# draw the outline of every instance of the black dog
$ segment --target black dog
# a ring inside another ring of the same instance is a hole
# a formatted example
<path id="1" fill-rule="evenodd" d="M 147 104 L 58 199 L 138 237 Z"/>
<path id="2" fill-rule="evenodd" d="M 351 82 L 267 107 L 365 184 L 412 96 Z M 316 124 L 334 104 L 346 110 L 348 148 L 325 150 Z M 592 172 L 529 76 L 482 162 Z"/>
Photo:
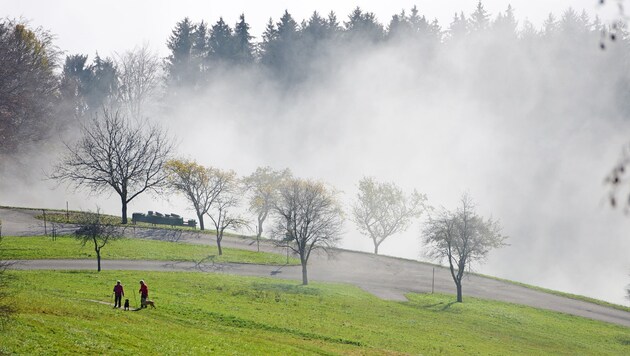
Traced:
<path id="1" fill-rule="evenodd" d="M 125 299 L 124 308 L 124 310 L 129 310 L 129 299 Z"/>

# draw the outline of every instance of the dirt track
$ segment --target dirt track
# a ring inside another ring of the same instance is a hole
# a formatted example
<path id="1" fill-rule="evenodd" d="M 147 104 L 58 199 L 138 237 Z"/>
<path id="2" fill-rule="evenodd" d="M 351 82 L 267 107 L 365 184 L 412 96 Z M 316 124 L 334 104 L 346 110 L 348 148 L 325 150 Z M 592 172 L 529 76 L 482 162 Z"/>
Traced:
<path id="1" fill-rule="evenodd" d="M 341 282 L 354 284 L 371 293 L 385 299 L 406 301 L 404 294 L 411 292 L 422 293 L 431 292 L 433 271 L 435 267 L 434 291 L 455 294 L 455 288 L 448 270 L 420 262 L 350 251 L 337 251 L 332 258 L 319 253 L 310 257 L 308 273 L 311 281 Z M 471 275 L 464 282 L 464 298 L 471 296 L 526 305 L 538 308 L 547 309 L 630 327 L 630 313 L 585 302 L 549 294 L 502 281 Z M 102 260 L 103 269 L 173 271 L 192 271 L 222 273 L 301 280 L 301 268 L 297 266 L 268 266 L 241 264 L 200 264 L 179 262 Z M 3 222 L 2 235 L 22 236 L 43 234 L 43 223 L 33 218 L 37 211 L 0 209 L 0 218 Z M 95 262 L 91 260 L 36 260 L 34 261 L 20 261 L 13 267 L 19 269 L 93 269 Z M 141 229 L 128 229 L 128 235 L 132 237 L 164 240 L 173 238 L 172 232 L 163 230 Z M 255 242 L 248 239 L 225 237 L 222 246 L 256 250 Z M 216 244 L 214 238 L 210 235 L 187 233 L 181 236 L 180 241 L 203 244 Z M 283 253 L 270 244 L 261 244 L 261 250 Z M 60 231 L 72 231 L 70 226 L 59 226 Z"/>

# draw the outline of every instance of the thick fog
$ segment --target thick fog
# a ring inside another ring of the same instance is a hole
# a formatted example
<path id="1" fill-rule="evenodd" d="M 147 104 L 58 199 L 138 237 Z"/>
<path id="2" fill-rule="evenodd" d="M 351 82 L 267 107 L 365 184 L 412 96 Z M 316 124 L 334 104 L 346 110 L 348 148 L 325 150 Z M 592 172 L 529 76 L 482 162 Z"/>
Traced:
<path id="1" fill-rule="evenodd" d="M 469 192 L 478 205 L 479 213 L 499 219 L 510 245 L 491 252 L 485 264 L 474 265 L 477 272 L 624 304 L 624 286 L 629 283 L 630 217 L 609 206 L 604 181 L 629 138 L 630 126 L 619 84 L 627 68 L 621 57 L 622 47 L 600 51 L 596 35 L 590 43 L 567 43 L 550 39 L 548 48 L 528 46 L 524 41 L 503 45 L 490 33 L 467 42 L 452 41 L 437 47 L 418 45 L 404 39 L 377 46 L 335 48 L 311 63 L 312 76 L 288 86 L 274 81 L 270 74 L 258 69 L 228 69 L 215 73 L 206 89 L 181 96 L 185 99 L 166 98 L 154 109 L 153 116 L 178 139 L 177 155 L 246 175 L 260 166 L 291 169 L 295 176 L 320 179 L 340 189 L 343 203 L 348 207 L 357 194 L 357 182 L 366 175 L 427 194 L 430 205 L 454 208 L 463 192 Z M 120 206 L 117 196 L 78 194 L 44 178 L 63 151 L 62 137 L 53 137 L 44 150 L 2 161 L 0 200 L 1 205 L 63 208 L 68 200 L 71 209 L 94 209 L 97 204 L 106 213 L 119 214 Z M 426 260 L 420 238 L 422 219 L 402 234 L 389 237 L 380 247 L 381 254 Z M 195 214 L 181 197 L 143 195 L 130 203 L 130 212 L 153 210 L 179 213 L 192 218 Z M 372 241 L 358 233 L 348 218 L 340 247 L 368 252 L 373 250 Z"/>

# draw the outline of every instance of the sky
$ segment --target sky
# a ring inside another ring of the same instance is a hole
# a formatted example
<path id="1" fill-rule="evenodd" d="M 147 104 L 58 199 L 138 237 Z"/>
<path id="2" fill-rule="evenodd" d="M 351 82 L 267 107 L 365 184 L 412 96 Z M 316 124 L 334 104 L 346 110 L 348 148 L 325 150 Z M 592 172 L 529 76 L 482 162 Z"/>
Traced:
<path id="1" fill-rule="evenodd" d="M 338 20 L 343 21 L 356 6 L 375 13 L 380 22 L 387 24 L 393 15 L 416 5 L 421 13 L 430 19 L 437 18 L 443 27 L 447 27 L 456 12 L 472 13 L 477 5 L 477 0 L 353 1 L 318 0 L 296 1 L 269 0 L 265 1 L 214 1 L 186 0 L 172 1 L 156 0 L 112 1 L 102 2 L 79 0 L 2 0 L 2 15 L 11 18 L 24 18 L 35 26 L 41 26 L 57 36 L 56 44 L 67 54 L 85 54 L 92 55 L 96 52 L 106 56 L 132 48 L 142 43 L 147 43 L 161 55 L 167 55 L 166 40 L 175 24 L 187 16 L 196 22 L 203 21 L 215 23 L 221 15 L 228 24 L 235 24 L 241 13 L 245 13 L 246 19 L 252 28 L 252 33 L 258 41 L 270 16 L 276 21 L 286 9 L 298 20 L 306 19 L 315 11 L 325 14 L 335 10 Z M 505 10 L 510 3 L 519 19 L 528 19 L 538 28 L 550 12 L 560 14 L 570 6 L 580 12 L 584 10 L 593 15 L 608 16 L 615 9 L 612 3 L 602 9 L 597 0 L 515 0 L 509 1 L 487 0 L 482 2 L 486 10 L 494 17 L 497 13 Z"/>

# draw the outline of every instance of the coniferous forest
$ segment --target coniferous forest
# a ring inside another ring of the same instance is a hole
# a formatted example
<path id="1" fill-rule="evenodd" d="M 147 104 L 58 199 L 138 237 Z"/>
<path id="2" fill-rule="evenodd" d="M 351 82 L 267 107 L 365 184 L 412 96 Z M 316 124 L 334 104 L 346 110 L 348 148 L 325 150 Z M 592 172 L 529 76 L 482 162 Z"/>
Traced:
<path id="1" fill-rule="evenodd" d="M 4 19 L 0 25 L 0 116 L 0 153 L 9 154 L 33 143 L 42 142 L 105 105 L 115 103 L 128 105 L 136 115 L 156 102 L 166 105 L 177 103 L 196 93 L 202 93 L 218 79 L 247 75 L 244 86 L 270 86 L 288 95 L 294 95 L 314 83 L 330 83 L 349 62 L 360 63 L 363 58 L 382 54 L 388 58 L 383 70 L 397 60 L 399 65 L 415 67 L 411 80 L 416 87 L 428 89 L 445 85 L 452 86 L 480 101 L 492 101 L 491 110 L 508 110 L 530 99 L 533 90 L 541 91 L 543 106 L 562 106 L 545 100 L 554 100 L 553 92 L 591 92 L 593 98 L 608 96 L 597 92 L 613 90 L 616 100 L 594 103 L 590 109 L 604 114 L 628 112 L 628 103 L 624 98 L 630 88 L 628 74 L 628 44 L 623 28 L 613 41 L 601 38 L 608 25 L 570 8 L 561 14 L 550 14 L 541 26 L 535 26 L 526 19 L 518 20 L 511 6 L 497 14 L 489 14 L 480 2 L 471 13 L 455 13 L 450 23 L 444 25 L 422 13 L 415 7 L 393 15 L 389 21 L 381 22 L 367 9 L 356 8 L 348 15 L 314 12 L 308 19 L 295 19 L 288 10 L 276 18 L 271 18 L 262 34 L 252 34 L 245 13 L 235 20 L 220 18 L 214 22 L 194 22 L 186 17 L 174 25 L 170 37 L 165 39 L 169 52 L 167 58 L 160 58 L 145 46 L 112 57 L 99 53 L 62 54 L 63 49 L 56 47 L 53 34 L 48 29 L 34 28 L 11 19 Z M 539 67 L 554 68 L 551 76 Z M 606 48 L 593 55 L 593 48 L 601 46 Z M 535 116 L 552 115 L 548 112 L 536 112 Z"/>

